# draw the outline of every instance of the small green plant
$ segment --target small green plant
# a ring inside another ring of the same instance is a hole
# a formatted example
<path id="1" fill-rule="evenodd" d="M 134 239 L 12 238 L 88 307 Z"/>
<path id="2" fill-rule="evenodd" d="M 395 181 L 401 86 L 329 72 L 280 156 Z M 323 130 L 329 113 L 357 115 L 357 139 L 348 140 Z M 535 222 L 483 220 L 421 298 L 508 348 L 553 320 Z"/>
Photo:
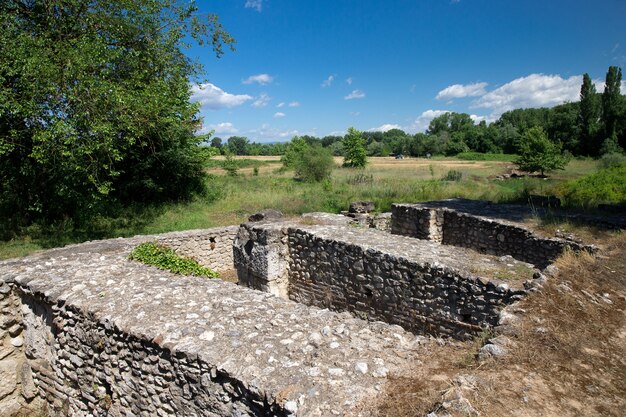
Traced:
<path id="1" fill-rule="evenodd" d="M 348 177 L 346 182 L 351 185 L 368 185 L 373 183 L 374 179 L 372 174 L 367 175 L 367 174 L 361 172 L 354 175 Z"/>
<path id="2" fill-rule="evenodd" d="M 253 169 L 253 176 L 258 176 L 259 174 L 259 168 L 258 166 L 254 166 Z"/>
<path id="3" fill-rule="evenodd" d="M 462 172 L 457 170 L 449 170 L 442 178 L 443 181 L 453 181 L 457 182 L 461 180 L 463 176 Z"/>
<path id="4" fill-rule="evenodd" d="M 234 177 L 238 175 L 238 170 L 239 166 L 232 153 L 228 152 L 230 153 L 226 153 L 224 161 L 222 163 L 222 168 L 227 172 L 229 176 L 233 176 Z"/>
<path id="5" fill-rule="evenodd" d="M 219 275 L 210 269 L 202 266 L 193 259 L 179 256 L 171 249 L 161 246 L 154 242 L 147 242 L 139 245 L 129 254 L 129 259 L 141 262 L 161 269 L 170 271 L 176 274 L 198 276 L 214 278 Z"/>

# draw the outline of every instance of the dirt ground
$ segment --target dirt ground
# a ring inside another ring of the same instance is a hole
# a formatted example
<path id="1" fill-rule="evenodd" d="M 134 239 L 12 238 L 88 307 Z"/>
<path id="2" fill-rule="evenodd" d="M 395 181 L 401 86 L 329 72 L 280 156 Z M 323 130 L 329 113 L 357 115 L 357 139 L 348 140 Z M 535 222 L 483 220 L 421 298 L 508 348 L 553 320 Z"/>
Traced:
<path id="1" fill-rule="evenodd" d="M 528 297 L 517 305 L 519 321 L 506 335 L 512 342 L 505 357 L 480 361 L 476 359 L 478 350 L 491 335 L 482 335 L 471 342 L 448 344 L 426 356 L 420 364 L 416 364 L 414 378 L 391 379 L 376 410 L 378 416 L 423 416 L 433 411 L 438 416 L 596 416 L 626 416 L 626 233 L 616 234 L 601 242 L 603 250 L 600 256 L 567 254 L 557 261 L 558 274 L 549 280 L 542 290 Z M 463 398 L 461 404 L 470 404 L 456 409 L 445 406 L 447 401 L 459 400 L 459 392 Z"/>

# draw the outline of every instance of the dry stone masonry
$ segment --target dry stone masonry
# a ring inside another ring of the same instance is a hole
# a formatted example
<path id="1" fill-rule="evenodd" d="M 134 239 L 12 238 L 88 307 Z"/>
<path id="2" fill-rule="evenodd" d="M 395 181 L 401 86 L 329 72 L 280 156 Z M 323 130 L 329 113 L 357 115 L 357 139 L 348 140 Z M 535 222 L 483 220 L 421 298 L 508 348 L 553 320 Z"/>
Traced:
<path id="1" fill-rule="evenodd" d="M 297 416 L 370 415 L 364 403 L 377 395 L 388 375 L 406 376 L 425 349 L 434 349 L 438 344 L 424 334 L 466 339 L 484 328 L 512 320 L 505 309 L 544 279 L 540 270 L 565 249 L 594 250 L 566 239 L 544 239 L 518 223 L 523 212 L 461 200 L 413 205 L 395 205 L 392 214 L 368 214 L 371 208 L 363 203 L 349 217 L 314 212 L 294 222 L 268 211 L 239 226 L 83 243 L 0 263 L 0 417 L 37 409 L 41 400 L 62 416 Z M 211 279 L 178 276 L 127 259 L 133 248 L 144 241 L 156 241 L 219 272 L 236 269 L 240 285 Z"/>

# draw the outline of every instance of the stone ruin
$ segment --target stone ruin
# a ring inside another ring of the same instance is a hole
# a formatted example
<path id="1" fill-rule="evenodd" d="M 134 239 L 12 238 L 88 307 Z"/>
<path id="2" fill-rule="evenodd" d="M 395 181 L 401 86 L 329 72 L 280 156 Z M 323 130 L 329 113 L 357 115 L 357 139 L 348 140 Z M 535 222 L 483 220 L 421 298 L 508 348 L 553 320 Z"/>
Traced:
<path id="1" fill-rule="evenodd" d="M 500 323 L 508 307 L 542 284 L 551 262 L 566 249 L 594 251 L 592 247 L 566 239 L 542 237 L 518 222 L 529 210 L 520 206 L 499 206 L 463 200 L 394 205 L 391 215 L 373 216 L 357 211 L 354 217 L 313 212 L 298 219 L 282 219 L 274 212 L 258 215 L 254 221 L 231 227 L 89 242 L 41 252 L 24 258 L 0 262 L 0 417 L 43 403 L 62 414 L 126 416 L 298 416 L 369 415 L 367 404 L 380 392 L 388 375 L 406 376 L 424 349 L 437 348 L 431 336 L 466 339 Z M 180 276 L 128 260 L 129 251 L 144 241 L 155 241 L 222 273 L 236 268 L 239 286 L 222 280 Z"/>

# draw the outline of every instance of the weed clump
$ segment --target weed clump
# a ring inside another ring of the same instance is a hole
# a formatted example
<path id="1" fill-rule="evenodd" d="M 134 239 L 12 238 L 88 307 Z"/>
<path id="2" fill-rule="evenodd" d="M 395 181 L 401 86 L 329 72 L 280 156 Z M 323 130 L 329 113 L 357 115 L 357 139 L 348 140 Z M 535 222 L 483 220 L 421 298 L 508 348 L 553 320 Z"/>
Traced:
<path id="1" fill-rule="evenodd" d="M 214 278 L 219 277 L 217 273 L 209 268 L 201 266 L 198 262 L 193 259 L 179 256 L 171 249 L 161 246 L 154 242 L 147 242 L 139 245 L 129 254 L 129 259 L 141 262 L 150 265 L 155 266 L 160 269 L 167 270 L 176 274 Z"/>

